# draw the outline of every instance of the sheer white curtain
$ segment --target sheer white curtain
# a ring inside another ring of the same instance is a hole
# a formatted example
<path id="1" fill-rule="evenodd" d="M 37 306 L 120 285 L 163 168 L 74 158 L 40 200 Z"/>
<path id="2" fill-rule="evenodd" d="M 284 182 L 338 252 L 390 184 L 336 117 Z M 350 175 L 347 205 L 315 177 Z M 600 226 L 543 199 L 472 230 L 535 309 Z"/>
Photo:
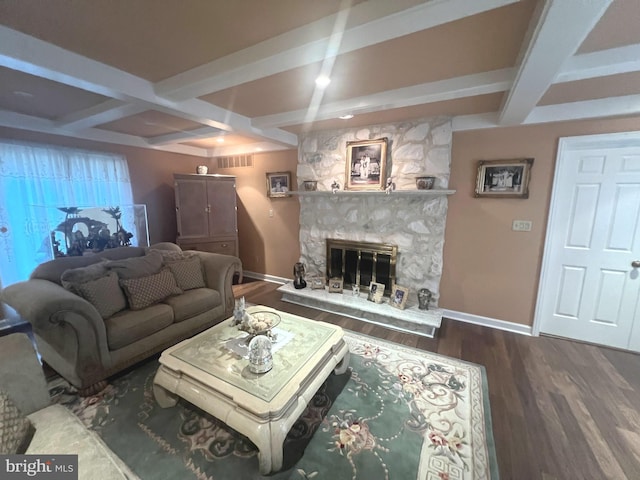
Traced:
<path id="1" fill-rule="evenodd" d="M 54 146 L 0 140 L 0 278 L 3 286 L 26 279 L 34 268 L 41 262 L 51 258 L 50 232 L 60 220 L 57 207 L 82 206 L 113 206 L 133 204 L 132 190 L 126 158 L 116 154 L 79 150 Z"/>

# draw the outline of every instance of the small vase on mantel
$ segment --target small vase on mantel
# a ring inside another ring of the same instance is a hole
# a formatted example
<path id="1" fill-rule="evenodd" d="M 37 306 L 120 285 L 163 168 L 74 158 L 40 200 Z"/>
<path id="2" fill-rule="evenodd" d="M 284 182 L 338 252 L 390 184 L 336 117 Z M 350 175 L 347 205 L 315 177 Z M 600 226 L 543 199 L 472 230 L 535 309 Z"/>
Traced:
<path id="1" fill-rule="evenodd" d="M 307 284 L 304 278 L 305 276 L 305 268 L 303 263 L 299 262 L 294 264 L 293 271 L 294 278 L 293 285 L 295 289 L 301 289 L 306 288 Z"/>

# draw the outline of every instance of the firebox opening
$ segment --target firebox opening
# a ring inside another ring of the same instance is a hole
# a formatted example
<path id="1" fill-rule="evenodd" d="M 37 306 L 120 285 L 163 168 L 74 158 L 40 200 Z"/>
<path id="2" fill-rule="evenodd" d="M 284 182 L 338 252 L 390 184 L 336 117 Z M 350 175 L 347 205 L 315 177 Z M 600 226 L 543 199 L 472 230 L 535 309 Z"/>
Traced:
<path id="1" fill-rule="evenodd" d="M 385 295 L 389 295 L 396 278 L 397 246 L 388 244 L 365 242 L 356 242 L 334 239 L 326 239 L 326 258 L 327 278 L 333 278 L 337 277 L 343 279 L 344 288 L 349 288 L 356 283 L 364 291 L 368 291 L 371 282 L 377 282 L 385 285 Z"/>

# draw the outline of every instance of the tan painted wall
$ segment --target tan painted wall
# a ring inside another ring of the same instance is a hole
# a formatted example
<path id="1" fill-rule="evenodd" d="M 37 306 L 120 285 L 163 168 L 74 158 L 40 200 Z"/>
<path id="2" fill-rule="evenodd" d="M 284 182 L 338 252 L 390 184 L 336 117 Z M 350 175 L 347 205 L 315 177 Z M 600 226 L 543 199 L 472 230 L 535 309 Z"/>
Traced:
<path id="1" fill-rule="evenodd" d="M 635 118 L 572 122 L 531 126 L 459 132 L 453 134 L 452 165 L 449 187 L 458 191 L 449 200 L 439 306 L 448 309 L 532 326 L 542 258 L 558 141 L 560 137 L 640 130 L 640 116 Z M 529 199 L 474 198 L 477 160 L 516 158 L 534 157 Z M 532 232 L 511 232 L 511 222 L 516 219 L 533 221 Z"/>
<path id="2" fill-rule="evenodd" d="M 253 272 L 267 274 L 279 277 L 292 278 L 293 264 L 298 261 L 300 256 L 299 235 L 299 216 L 300 210 L 298 197 L 270 198 L 266 196 L 266 172 L 291 172 L 293 190 L 296 184 L 297 150 L 289 150 L 281 152 L 254 154 L 254 166 L 229 169 L 214 169 L 215 173 L 235 175 L 237 179 L 238 207 L 238 220 L 240 255 L 244 269 Z M 274 216 L 269 216 L 271 209 Z"/>

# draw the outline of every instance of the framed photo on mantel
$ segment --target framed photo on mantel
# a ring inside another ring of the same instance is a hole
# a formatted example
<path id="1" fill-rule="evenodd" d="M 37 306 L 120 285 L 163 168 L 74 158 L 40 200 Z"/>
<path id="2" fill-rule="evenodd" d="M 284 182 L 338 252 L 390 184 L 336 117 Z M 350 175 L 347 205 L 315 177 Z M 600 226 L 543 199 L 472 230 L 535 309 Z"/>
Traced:
<path id="1" fill-rule="evenodd" d="M 384 138 L 373 140 L 357 141 L 347 142 L 347 148 L 345 174 L 345 190 L 383 190 L 386 182 L 386 159 L 388 138 Z"/>

